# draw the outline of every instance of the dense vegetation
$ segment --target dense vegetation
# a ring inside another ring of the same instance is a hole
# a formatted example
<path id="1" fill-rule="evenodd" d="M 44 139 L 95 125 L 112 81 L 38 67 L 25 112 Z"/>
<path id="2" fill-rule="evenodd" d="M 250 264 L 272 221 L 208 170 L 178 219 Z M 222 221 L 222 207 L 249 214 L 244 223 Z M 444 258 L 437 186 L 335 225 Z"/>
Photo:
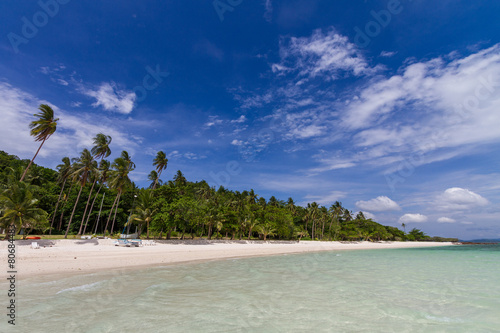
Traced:
<path id="1" fill-rule="evenodd" d="M 261 239 L 298 240 L 303 239 L 353 241 L 362 240 L 376 241 L 387 240 L 400 241 L 404 240 L 415 241 L 425 240 L 446 241 L 451 239 L 431 238 L 416 228 L 407 233 L 394 227 L 384 226 L 367 218 L 360 212 L 355 216 L 338 201 L 327 208 L 314 202 L 305 207 L 297 206 L 291 197 L 285 202 L 272 197 L 268 200 L 257 195 L 253 190 L 238 192 L 221 187 L 217 189 L 209 186 L 205 181 L 189 182 L 179 170 L 172 180 L 165 183 L 160 180 L 161 172 L 167 168 L 168 160 L 163 151 L 158 153 L 152 164 L 155 169 L 148 175 L 152 185 L 145 189 L 140 189 L 128 178 L 135 166 L 126 150 L 111 163 L 105 159 L 110 155 L 111 137 L 99 133 L 93 140 L 94 145 L 90 150 L 84 149 L 79 157 L 71 159 L 65 156 L 56 171 L 36 165 L 33 161 L 21 160 L 0 150 L 0 227 L 5 229 L 10 225 L 15 225 L 17 232 L 28 233 L 72 235 L 93 234 L 117 235 L 125 230 L 151 237 L 205 238 L 248 239 Z M 45 121 L 32 122 L 32 135 L 43 143 L 55 130 L 52 110 L 41 105 L 39 118 L 46 117 Z M 45 124 L 47 128 L 45 132 L 39 127 Z"/>

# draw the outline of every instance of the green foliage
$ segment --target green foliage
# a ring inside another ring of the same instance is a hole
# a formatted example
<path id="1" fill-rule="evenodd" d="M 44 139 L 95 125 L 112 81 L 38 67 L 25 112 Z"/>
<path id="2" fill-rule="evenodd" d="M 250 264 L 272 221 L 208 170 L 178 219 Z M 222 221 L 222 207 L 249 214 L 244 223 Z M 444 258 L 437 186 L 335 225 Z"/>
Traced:
<path id="1" fill-rule="evenodd" d="M 52 221 L 52 233 L 59 234 L 68 229 L 68 235 L 75 235 L 79 231 L 80 223 L 69 224 L 74 209 L 73 221 L 82 221 L 87 201 L 95 203 L 88 211 L 88 233 L 121 232 L 128 225 L 137 226 L 139 232 L 146 232 L 146 237 L 152 235 L 166 237 L 193 237 L 239 239 L 319 240 L 326 241 L 414 241 L 428 240 L 437 241 L 451 241 L 444 238 L 431 238 L 416 228 L 407 233 L 394 227 L 381 225 L 359 213 L 354 217 L 352 212 L 343 206 L 341 202 L 336 202 L 329 208 L 312 203 L 305 207 L 297 206 L 291 197 L 285 202 L 272 196 L 268 201 L 251 190 L 242 192 L 229 190 L 223 187 L 211 188 L 205 181 L 189 182 L 179 170 L 173 179 L 163 184 L 157 180 L 161 171 L 165 169 L 168 161 L 161 151 L 155 160 L 156 174 L 151 177 L 152 185 L 149 189 L 139 189 L 129 180 L 129 173 L 136 167 L 126 151 L 111 164 L 103 159 L 97 169 L 95 158 L 107 155 L 111 138 L 101 135 L 95 143 L 102 144 L 101 150 L 85 151 L 79 159 L 73 159 L 73 165 L 67 157 L 57 168 L 59 172 L 33 164 L 27 173 L 24 186 L 18 180 L 29 161 L 19 159 L 0 150 L 0 190 L 25 191 L 25 196 L 15 196 L 21 201 L 34 200 L 25 209 L 38 209 L 29 223 L 12 219 L 12 213 L 6 213 L 6 199 L 9 195 L 3 194 L 2 219 L 4 225 L 13 222 L 19 227 L 45 230 L 47 218 Z M 79 196 L 86 200 L 77 200 Z M 92 193 L 92 185 L 96 185 Z"/>

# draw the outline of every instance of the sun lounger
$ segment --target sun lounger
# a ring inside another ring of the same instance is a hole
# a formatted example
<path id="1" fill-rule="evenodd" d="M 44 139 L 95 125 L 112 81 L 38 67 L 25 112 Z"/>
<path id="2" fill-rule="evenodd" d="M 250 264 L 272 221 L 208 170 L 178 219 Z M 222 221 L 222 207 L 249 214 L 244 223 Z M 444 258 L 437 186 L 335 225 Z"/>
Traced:
<path id="1" fill-rule="evenodd" d="M 119 246 L 130 247 L 131 245 L 129 241 L 124 239 L 118 239 L 114 244 L 116 245 L 114 246 Z"/>

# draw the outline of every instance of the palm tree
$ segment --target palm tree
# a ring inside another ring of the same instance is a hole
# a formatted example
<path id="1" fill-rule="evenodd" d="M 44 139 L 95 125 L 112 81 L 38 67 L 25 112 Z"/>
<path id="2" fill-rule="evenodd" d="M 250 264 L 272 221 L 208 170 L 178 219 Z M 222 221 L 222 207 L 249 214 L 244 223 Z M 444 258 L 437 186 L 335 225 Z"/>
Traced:
<path id="1" fill-rule="evenodd" d="M 100 158 L 102 160 L 110 155 L 111 153 L 109 146 L 112 140 L 113 139 L 109 136 L 99 133 L 94 137 L 93 141 L 94 145 L 91 150 L 92 155 L 95 159 L 99 159 Z"/>
<path id="2" fill-rule="evenodd" d="M 186 185 L 187 181 L 183 174 L 179 169 L 174 177 L 174 184 L 179 187 L 182 187 Z"/>
<path id="3" fill-rule="evenodd" d="M 92 158 L 96 159 L 100 158 L 101 162 L 105 157 L 108 157 L 111 153 L 109 146 L 112 140 L 112 138 L 101 133 L 99 133 L 94 137 L 93 141 L 94 145 L 91 150 Z M 99 178 L 97 174 L 93 174 L 94 178 L 88 198 L 83 215 L 78 235 L 81 235 L 83 226 L 92 194 L 95 185 L 98 179 Z"/>
<path id="4" fill-rule="evenodd" d="M 95 196 L 86 219 L 85 225 L 83 230 L 83 234 L 85 234 L 87 225 L 89 221 L 91 213 L 93 210 L 94 205 L 97 198 L 102 188 L 106 182 L 109 175 L 110 167 L 110 162 L 106 160 L 101 160 L 98 171 L 99 175 L 99 180 L 101 184 Z"/>
<path id="5" fill-rule="evenodd" d="M 116 189 L 118 192 L 109 214 L 105 229 L 106 232 L 112 213 L 114 207 L 115 211 L 111 228 L 111 234 L 113 233 L 116 217 L 117 211 L 119 206 L 120 198 L 127 186 L 131 185 L 131 182 L 128 176 L 129 173 L 135 169 L 135 164 L 131 160 L 129 155 L 127 151 L 122 151 L 121 157 L 115 159 L 112 166 L 113 170 L 111 174 L 109 183 L 110 187 Z"/>
<path id="6" fill-rule="evenodd" d="M 407 233 L 405 232 L 406 224 L 404 223 L 402 223 L 402 226 L 404 230 L 404 233 Z"/>
<path id="7" fill-rule="evenodd" d="M 276 235 L 274 233 L 275 230 L 270 223 L 267 223 L 256 226 L 256 230 L 257 230 L 259 234 L 263 236 L 263 240 L 266 241 L 267 237 L 268 236 L 272 236 Z"/>
<path id="8" fill-rule="evenodd" d="M 314 202 L 310 205 L 309 205 L 307 210 L 308 212 L 308 218 L 313 222 L 311 236 L 312 240 L 314 240 L 315 231 L 316 225 L 316 220 L 319 214 L 319 207 L 317 203 L 315 202 Z"/>
<path id="9" fill-rule="evenodd" d="M 60 192 L 56 205 L 51 222 L 50 228 L 49 235 L 51 235 L 53 225 L 59 204 L 68 178 L 69 178 L 71 170 L 71 163 L 69 157 L 64 157 L 62 160 L 63 163 L 58 165 L 57 168 L 59 172 L 58 181 L 60 182 L 62 181 L 61 191 Z"/>
<path id="10" fill-rule="evenodd" d="M 126 225 L 128 225 L 134 222 L 141 225 L 146 224 L 146 228 L 147 234 L 146 236 L 149 240 L 149 225 L 153 217 L 156 213 L 157 209 L 153 208 L 153 198 L 154 200 L 153 192 L 149 190 L 142 190 L 139 194 L 137 199 L 137 204 L 135 208 L 135 212 L 129 219 Z"/>
<path id="11" fill-rule="evenodd" d="M 79 183 L 80 189 L 75 202 L 73 209 L 72 214 L 70 218 L 64 238 L 68 238 L 67 237 L 77 205 L 82 191 L 92 173 L 96 170 L 97 166 L 97 162 L 93 158 L 90 151 L 88 149 L 84 149 L 79 158 L 74 159 L 74 170 L 72 174 L 73 179 Z"/>
<path id="12" fill-rule="evenodd" d="M 21 177 L 20 181 L 23 181 L 29 168 L 38 154 L 41 148 L 47 139 L 56 131 L 58 118 L 54 120 L 54 113 L 51 107 L 45 104 L 41 104 L 39 107 L 40 112 L 33 115 L 38 117 L 39 119 L 31 122 L 29 126 L 31 127 L 30 135 L 35 137 L 36 142 L 42 141 L 36 153 L 33 158 L 28 165 L 26 169 Z"/>
<path id="13" fill-rule="evenodd" d="M 152 182 L 151 183 L 148 188 L 152 189 L 154 188 L 156 184 L 159 184 L 161 186 L 163 183 L 164 182 L 160 179 L 159 178 L 158 173 L 154 170 L 152 170 L 148 176 L 148 180 Z"/>
<path id="14" fill-rule="evenodd" d="M 23 228 L 28 228 L 32 229 L 40 226 L 46 223 L 48 224 L 47 217 L 47 213 L 43 210 L 37 207 L 38 200 L 33 198 L 32 191 L 34 190 L 34 186 L 22 182 L 10 184 L 12 185 L 1 193 L 0 197 L 1 207 L 3 215 L 0 219 L 0 227 L 7 228 L 14 225 L 16 234 Z"/>
<path id="15" fill-rule="evenodd" d="M 168 160 L 165 153 L 163 151 L 159 151 L 157 154 L 157 155 L 153 162 L 153 166 L 156 166 L 156 170 L 158 174 L 158 176 L 157 181 L 161 176 L 161 174 L 163 170 L 167 168 Z M 153 189 L 155 189 L 157 184 L 157 182 L 153 185 Z"/>

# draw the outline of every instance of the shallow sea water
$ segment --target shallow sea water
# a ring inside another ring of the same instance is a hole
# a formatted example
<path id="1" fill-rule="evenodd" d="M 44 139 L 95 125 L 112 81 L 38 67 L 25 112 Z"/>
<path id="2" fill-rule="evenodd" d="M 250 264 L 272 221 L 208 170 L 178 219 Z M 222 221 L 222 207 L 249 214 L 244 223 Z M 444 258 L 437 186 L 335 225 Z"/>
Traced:
<path id="1" fill-rule="evenodd" d="M 18 281 L 18 302 L 16 328 L 9 327 L 5 318 L 0 322 L 0 332 L 207 332 L 500 332 L 500 246 L 453 246 L 437 248 L 343 251 L 225 260 L 176 265 L 139 270 L 89 274 L 42 282 L 32 279 Z"/>

